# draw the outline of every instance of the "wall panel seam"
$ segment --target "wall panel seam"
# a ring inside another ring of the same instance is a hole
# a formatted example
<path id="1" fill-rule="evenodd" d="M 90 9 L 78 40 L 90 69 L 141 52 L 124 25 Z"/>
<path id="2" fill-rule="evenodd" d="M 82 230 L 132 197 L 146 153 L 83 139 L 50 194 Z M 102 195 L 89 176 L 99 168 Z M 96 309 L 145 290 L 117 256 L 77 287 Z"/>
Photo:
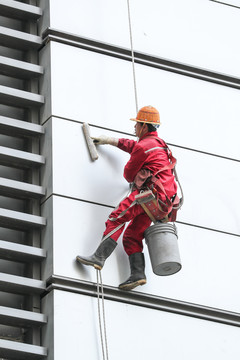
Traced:
<path id="1" fill-rule="evenodd" d="M 218 154 L 208 152 L 201 150 L 196 149 L 183 146 L 172 143 L 166 142 L 169 146 L 171 146 L 189 151 L 192 151 L 197 153 L 215 157 L 220 158 L 224 160 L 227 160 L 240 163 L 240 159 L 228 157 Z M 112 129 L 100 126 L 94 124 L 88 123 L 91 127 L 98 129 L 114 132 L 115 133 L 124 135 L 129 136 L 135 136 L 131 133 L 124 132 L 120 130 Z M 58 115 L 51 115 L 45 120 L 43 124 L 46 124 L 51 118 L 55 118 L 67 121 L 78 124 L 83 124 L 84 122 L 78 120 L 65 117 L 62 117 Z"/>
<path id="2" fill-rule="evenodd" d="M 83 199 L 55 193 L 51 193 L 48 197 L 41 202 L 41 206 L 49 200 L 55 196 L 55 197 L 64 198 L 62 199 L 77 201 L 86 203 L 99 206 L 106 207 L 114 210 L 115 206 L 108 205 Z M 215 232 L 227 235 L 238 237 L 240 237 L 240 234 L 228 232 L 221 230 L 216 229 L 202 226 L 201 225 L 193 224 L 185 222 L 180 221 L 176 221 L 176 224 L 183 224 L 181 225 L 189 226 Z"/>
<path id="3" fill-rule="evenodd" d="M 139 64 L 148 66 L 190 77 L 205 81 L 212 82 L 221 85 L 237 89 L 240 89 L 240 78 L 227 74 L 221 73 L 187 64 L 181 63 L 176 61 L 158 57 L 157 56 L 140 52 L 134 50 L 134 61 Z M 119 58 L 123 60 L 132 61 L 131 52 L 129 49 L 105 43 L 100 41 L 82 37 L 62 31 L 50 28 L 48 28 L 42 33 L 43 41 L 43 46 L 50 41 L 53 41 L 91 51 L 110 56 Z"/>
<path id="4" fill-rule="evenodd" d="M 209 1 L 223 5 L 236 8 L 239 9 L 240 9 L 240 7 L 235 5 L 226 3 L 221 1 L 213 0 L 209 0 Z"/>

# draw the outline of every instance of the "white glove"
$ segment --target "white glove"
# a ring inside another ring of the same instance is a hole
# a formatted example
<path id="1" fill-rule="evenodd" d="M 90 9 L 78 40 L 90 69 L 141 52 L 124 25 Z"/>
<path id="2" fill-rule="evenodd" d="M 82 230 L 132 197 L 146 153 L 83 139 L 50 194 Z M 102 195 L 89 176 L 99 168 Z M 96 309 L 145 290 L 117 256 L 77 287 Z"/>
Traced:
<path id="1" fill-rule="evenodd" d="M 119 145 L 118 144 L 118 139 L 116 138 L 110 137 L 104 136 L 106 135 L 102 135 L 98 137 L 91 137 L 92 141 L 93 139 L 94 144 L 99 145 L 109 144 L 115 146 Z"/>

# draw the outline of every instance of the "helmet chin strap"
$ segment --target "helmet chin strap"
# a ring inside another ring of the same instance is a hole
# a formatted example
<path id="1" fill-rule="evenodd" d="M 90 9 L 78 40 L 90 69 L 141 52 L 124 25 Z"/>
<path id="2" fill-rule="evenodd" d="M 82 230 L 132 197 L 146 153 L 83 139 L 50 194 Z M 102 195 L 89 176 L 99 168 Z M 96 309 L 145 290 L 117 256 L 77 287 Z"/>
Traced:
<path id="1" fill-rule="evenodd" d="M 140 131 L 138 138 L 138 142 L 140 140 L 143 128 L 145 125 L 145 123 L 143 123 L 143 124 Z"/>
<path id="2" fill-rule="evenodd" d="M 141 137 L 143 127 L 142 125 L 139 135 L 139 140 Z"/>

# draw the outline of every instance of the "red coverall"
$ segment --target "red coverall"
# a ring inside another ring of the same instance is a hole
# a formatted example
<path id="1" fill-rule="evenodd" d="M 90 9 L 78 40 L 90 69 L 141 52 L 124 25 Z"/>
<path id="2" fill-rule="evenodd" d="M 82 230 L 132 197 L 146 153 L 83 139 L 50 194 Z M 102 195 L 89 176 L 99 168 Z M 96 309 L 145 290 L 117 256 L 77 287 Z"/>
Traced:
<path id="1" fill-rule="evenodd" d="M 160 142 L 156 139 L 149 137 L 151 136 L 158 137 L 157 132 L 151 132 L 142 136 L 138 142 L 133 140 L 125 139 L 119 139 L 118 148 L 131 154 L 130 159 L 125 166 L 124 171 L 124 177 L 129 183 L 133 183 L 140 171 L 143 169 L 149 170 L 151 174 L 155 174 L 161 168 L 169 164 L 169 160 L 167 152 L 160 147 L 166 147 L 165 142 L 159 138 Z M 151 220 L 139 204 L 136 204 L 129 209 L 124 215 L 115 221 L 111 221 L 110 218 L 117 218 L 121 212 L 128 208 L 135 199 L 136 195 L 141 191 L 135 187 L 135 190 L 119 204 L 117 208 L 111 213 L 106 223 L 106 229 L 103 235 L 104 237 L 119 225 L 130 221 L 123 235 L 123 246 L 128 256 L 137 252 L 142 252 L 143 248 L 142 241 L 144 237 L 144 231 L 151 225 Z M 169 198 L 175 195 L 177 191 L 177 187 L 174 176 L 171 170 L 166 170 L 156 175 L 160 179 Z M 123 226 L 110 236 L 113 240 L 117 241 L 125 226 Z M 163 200 L 165 199 L 165 195 L 159 192 L 159 197 Z"/>

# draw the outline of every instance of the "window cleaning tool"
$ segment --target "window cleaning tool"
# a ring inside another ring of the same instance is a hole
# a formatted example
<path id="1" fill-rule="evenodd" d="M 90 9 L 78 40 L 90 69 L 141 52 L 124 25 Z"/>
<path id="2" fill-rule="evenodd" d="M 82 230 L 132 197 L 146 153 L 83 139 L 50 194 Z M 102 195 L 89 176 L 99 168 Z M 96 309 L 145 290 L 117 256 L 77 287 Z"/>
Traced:
<path id="1" fill-rule="evenodd" d="M 95 144 L 94 143 L 90 135 L 90 131 L 88 123 L 83 123 L 83 131 L 86 141 L 91 158 L 94 161 L 98 159 L 98 155 Z"/>

